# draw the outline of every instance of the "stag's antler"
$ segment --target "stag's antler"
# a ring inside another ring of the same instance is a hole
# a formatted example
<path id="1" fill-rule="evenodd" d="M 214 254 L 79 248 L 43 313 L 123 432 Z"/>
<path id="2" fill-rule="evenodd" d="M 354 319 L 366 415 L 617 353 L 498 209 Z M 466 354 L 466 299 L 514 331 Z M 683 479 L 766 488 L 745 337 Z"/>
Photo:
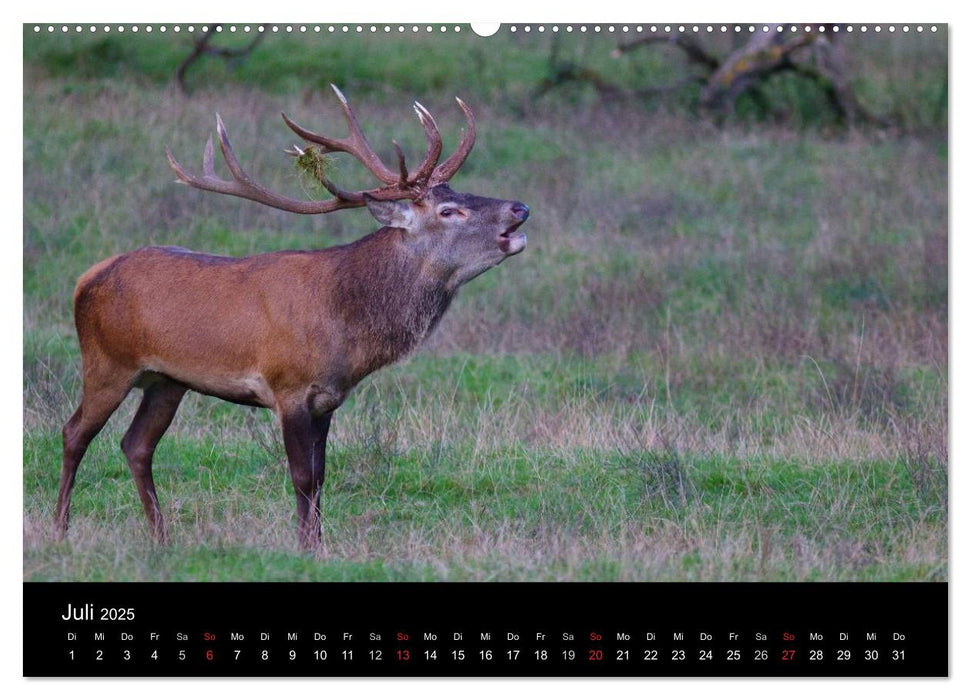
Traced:
<path id="1" fill-rule="evenodd" d="M 370 190 L 344 191 L 322 175 L 319 180 L 334 197 L 328 201 L 299 200 L 274 193 L 253 181 L 238 162 L 221 118 L 217 115 L 217 131 L 221 150 L 233 180 L 225 180 L 214 174 L 212 137 L 207 141 L 203 161 L 202 176 L 189 174 L 166 148 L 167 158 L 179 181 L 199 189 L 242 197 L 290 212 L 305 214 L 317 214 L 365 205 L 365 195 L 381 200 L 416 199 L 431 187 L 446 182 L 458 171 L 474 145 L 475 125 L 473 113 L 460 99 L 456 98 L 468 125 L 455 152 L 438 165 L 442 150 L 442 139 L 434 118 L 420 103 L 415 102 L 414 107 L 425 134 L 428 146 L 425 156 L 414 173 L 408 171 L 403 154 L 397 143 L 393 142 L 398 158 L 397 173 L 385 165 L 369 145 L 345 97 L 336 86 L 331 85 L 341 104 L 349 130 L 348 137 L 341 139 L 326 137 L 305 129 L 282 114 L 285 123 L 303 139 L 320 147 L 321 152 L 343 152 L 351 155 L 363 164 L 384 186 Z M 303 150 L 296 148 L 286 151 L 292 155 L 301 155 Z"/>

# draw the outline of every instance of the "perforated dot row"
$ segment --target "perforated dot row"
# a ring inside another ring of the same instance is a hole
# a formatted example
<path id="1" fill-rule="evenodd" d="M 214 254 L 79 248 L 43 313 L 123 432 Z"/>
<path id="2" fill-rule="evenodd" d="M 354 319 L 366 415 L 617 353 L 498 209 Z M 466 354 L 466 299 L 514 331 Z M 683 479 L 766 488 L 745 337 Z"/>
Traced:
<path id="1" fill-rule="evenodd" d="M 551 32 L 582 33 L 713 33 L 800 32 L 869 32 L 925 32 L 925 25 L 848 25 L 844 26 L 804 25 L 581 25 L 510 25 L 503 28 L 511 33 Z M 215 25 L 216 32 L 243 33 L 398 33 L 461 33 L 464 27 L 456 25 L 300 25 Z M 211 30 L 208 25 L 33 25 L 34 33 L 84 33 L 109 32 L 126 33 L 207 32 Z M 935 24 L 926 28 L 933 33 L 939 30 Z"/>
<path id="2" fill-rule="evenodd" d="M 401 33 L 410 32 L 414 33 L 451 32 L 458 33 L 463 31 L 462 26 L 429 25 L 238 25 L 215 25 L 215 32 L 242 33 L 385 33 L 397 32 Z M 174 25 L 170 27 L 165 25 L 34 25 L 33 30 L 37 34 L 45 31 L 49 33 L 92 33 L 99 32 L 136 33 L 141 32 L 150 33 L 154 31 L 165 33 L 170 31 L 175 33 L 186 32 L 190 33 L 210 31 L 210 25 Z"/>
<path id="3" fill-rule="evenodd" d="M 898 31 L 909 32 L 913 29 L 919 32 L 925 31 L 925 25 L 849 25 L 843 26 L 809 25 L 667 25 L 553 25 L 548 28 L 551 31 L 611 33 L 727 33 L 788 32 L 852 32 L 856 30 L 862 32 L 874 31 L 878 33 L 885 31 L 892 33 Z M 528 33 L 532 31 L 544 32 L 548 29 L 542 25 L 510 25 L 507 30 L 514 33 L 521 30 Z M 932 25 L 928 28 L 932 32 L 937 32 L 939 27 Z"/>

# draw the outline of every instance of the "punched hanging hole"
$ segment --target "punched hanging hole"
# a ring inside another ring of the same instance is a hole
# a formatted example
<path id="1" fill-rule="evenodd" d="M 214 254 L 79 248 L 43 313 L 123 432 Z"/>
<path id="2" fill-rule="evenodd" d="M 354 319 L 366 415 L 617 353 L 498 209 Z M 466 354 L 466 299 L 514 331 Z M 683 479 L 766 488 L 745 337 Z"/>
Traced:
<path id="1" fill-rule="evenodd" d="M 501 27 L 501 23 L 472 23 L 471 26 L 472 31 L 477 35 L 481 37 L 488 37 L 497 33 Z"/>

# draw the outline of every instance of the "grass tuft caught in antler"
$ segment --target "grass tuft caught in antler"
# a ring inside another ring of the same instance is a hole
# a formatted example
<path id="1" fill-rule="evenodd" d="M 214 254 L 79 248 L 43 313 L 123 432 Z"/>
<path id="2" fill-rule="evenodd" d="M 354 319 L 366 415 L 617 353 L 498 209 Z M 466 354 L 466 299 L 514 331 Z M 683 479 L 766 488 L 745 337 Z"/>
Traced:
<path id="1" fill-rule="evenodd" d="M 335 159 L 324 152 L 319 146 L 309 146 L 301 150 L 300 154 L 295 158 L 295 167 L 304 179 L 313 181 L 314 186 L 326 189 L 325 181 L 331 181 L 336 168 Z"/>

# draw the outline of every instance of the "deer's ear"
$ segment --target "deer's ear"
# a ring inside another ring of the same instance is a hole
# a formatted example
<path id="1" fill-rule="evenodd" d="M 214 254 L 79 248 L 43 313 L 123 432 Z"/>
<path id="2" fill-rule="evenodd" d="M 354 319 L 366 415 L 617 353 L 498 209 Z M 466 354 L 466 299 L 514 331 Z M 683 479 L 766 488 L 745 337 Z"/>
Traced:
<path id="1" fill-rule="evenodd" d="M 364 196 L 367 208 L 375 219 L 386 226 L 407 229 L 413 227 L 414 215 L 412 204 L 409 200 L 379 200 L 366 194 Z"/>

